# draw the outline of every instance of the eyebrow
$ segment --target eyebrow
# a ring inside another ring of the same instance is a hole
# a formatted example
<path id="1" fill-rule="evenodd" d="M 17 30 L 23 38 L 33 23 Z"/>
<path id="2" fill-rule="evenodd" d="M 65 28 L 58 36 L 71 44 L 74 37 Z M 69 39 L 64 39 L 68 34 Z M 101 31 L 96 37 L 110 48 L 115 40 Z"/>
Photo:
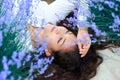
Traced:
<path id="1" fill-rule="evenodd" d="M 67 38 L 65 38 L 61 45 L 63 45 L 65 43 L 66 39 Z M 58 44 L 62 39 L 63 38 L 60 38 L 57 43 Z"/>

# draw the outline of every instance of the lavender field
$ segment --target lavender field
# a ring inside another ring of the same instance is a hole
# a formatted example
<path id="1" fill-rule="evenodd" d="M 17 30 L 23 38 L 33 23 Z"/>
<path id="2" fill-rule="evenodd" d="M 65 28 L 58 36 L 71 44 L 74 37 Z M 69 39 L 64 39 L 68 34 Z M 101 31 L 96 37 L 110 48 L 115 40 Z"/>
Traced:
<path id="1" fill-rule="evenodd" d="M 36 1 L 34 0 L 0 0 L 0 80 L 32 80 L 39 75 L 42 75 L 51 63 L 54 58 L 55 57 L 49 58 L 39 58 L 44 52 L 45 47 L 46 49 L 46 44 L 41 47 L 40 48 L 38 52 L 33 52 L 31 51 L 31 47 L 30 34 L 26 26 L 26 22 L 29 17 L 30 13 L 30 8 L 32 5 L 32 1 Z M 120 0 L 88 0 L 89 10 L 89 14 L 87 22 L 90 24 L 90 28 L 92 28 L 95 32 L 97 37 L 102 36 L 107 36 L 107 38 L 105 38 L 101 39 L 92 37 L 92 43 L 95 44 L 100 44 L 111 41 L 117 45 L 120 40 Z M 47 76 L 50 76 L 55 75 L 51 73 Z M 69 19 L 72 20 L 74 23 L 74 19 Z M 88 14 L 88 12 L 85 12 L 85 14 Z M 81 24 L 84 25 L 86 24 Z"/>

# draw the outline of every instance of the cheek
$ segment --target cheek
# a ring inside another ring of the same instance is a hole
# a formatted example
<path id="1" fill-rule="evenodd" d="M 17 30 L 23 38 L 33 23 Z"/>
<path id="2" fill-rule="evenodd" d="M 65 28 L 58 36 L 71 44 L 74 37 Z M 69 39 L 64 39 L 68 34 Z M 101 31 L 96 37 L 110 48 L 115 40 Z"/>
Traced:
<path id="1" fill-rule="evenodd" d="M 57 45 L 58 37 L 59 36 L 52 34 L 49 36 L 48 35 L 49 45 L 48 43 L 48 48 L 52 49 L 53 50 L 58 50 L 59 48 L 58 43 Z"/>
<path id="2" fill-rule="evenodd" d="M 57 42 L 60 37 L 60 36 L 54 33 L 50 33 L 49 35 L 48 33 L 48 39 L 49 39 L 51 43 L 57 43 Z"/>
<path id="3" fill-rule="evenodd" d="M 54 43 L 50 43 L 49 45 L 48 43 L 48 48 L 52 51 L 59 51 L 61 49 Z"/>

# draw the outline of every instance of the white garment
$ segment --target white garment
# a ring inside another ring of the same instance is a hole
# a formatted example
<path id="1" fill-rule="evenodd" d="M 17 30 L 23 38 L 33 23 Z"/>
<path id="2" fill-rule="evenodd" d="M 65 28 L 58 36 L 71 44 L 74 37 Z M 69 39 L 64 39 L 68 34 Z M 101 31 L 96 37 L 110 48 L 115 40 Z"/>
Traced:
<path id="1" fill-rule="evenodd" d="M 97 73 L 95 77 L 90 80 L 120 80 L 120 48 L 118 48 L 114 54 L 111 50 L 107 49 L 103 50 L 99 50 L 97 51 L 103 58 L 103 63 L 101 64 L 100 65 L 97 70 Z M 113 48 L 114 51 L 116 48 Z"/>
<path id="2" fill-rule="evenodd" d="M 78 2 L 85 3 L 81 5 L 80 3 L 80 5 L 84 8 L 86 9 L 82 9 L 85 10 L 89 8 L 87 8 L 88 6 L 83 7 L 86 2 L 83 2 L 86 0 L 82 0 L 84 1 L 82 2 L 78 0 L 73 0 L 75 1 L 71 0 L 57 0 L 53 2 L 49 5 L 44 1 L 40 1 L 38 2 L 35 0 L 33 0 L 31 10 L 32 14 L 28 20 L 28 23 L 37 27 L 40 27 L 46 25 L 46 23 L 50 23 L 49 22 L 55 25 L 57 21 L 62 20 L 73 10 L 77 7 L 76 5 Z M 79 16 L 79 20 L 86 20 L 86 17 L 83 16 L 84 12 L 83 14 L 81 11 L 78 11 L 82 13 L 79 14 L 78 18 Z"/>
<path id="3" fill-rule="evenodd" d="M 34 26 L 39 27 L 46 25 L 45 24 L 45 10 L 47 10 L 48 4 L 44 1 L 36 0 L 32 0 L 32 6 L 30 8 L 30 12 L 29 17 L 27 23 L 28 23 Z"/>
<path id="4" fill-rule="evenodd" d="M 49 7 L 45 15 L 46 15 L 46 17 L 45 16 L 47 22 L 51 22 L 52 24 L 56 24 L 57 21 L 62 20 L 73 10 L 75 9 L 76 6 L 75 6 L 76 5 L 69 1 L 69 0 L 57 0 L 55 1 L 49 5 Z M 49 12 L 49 13 L 48 13 Z M 48 15 L 49 14 L 49 15 Z"/>

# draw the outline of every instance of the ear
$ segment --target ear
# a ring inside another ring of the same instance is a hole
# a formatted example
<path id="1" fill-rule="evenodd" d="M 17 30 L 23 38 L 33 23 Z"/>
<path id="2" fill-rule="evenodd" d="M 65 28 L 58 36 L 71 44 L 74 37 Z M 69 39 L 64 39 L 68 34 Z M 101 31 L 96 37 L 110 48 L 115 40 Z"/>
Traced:
<path id="1" fill-rule="evenodd" d="M 51 56 L 52 52 L 50 50 L 46 49 L 45 48 L 45 53 L 48 57 Z"/>

